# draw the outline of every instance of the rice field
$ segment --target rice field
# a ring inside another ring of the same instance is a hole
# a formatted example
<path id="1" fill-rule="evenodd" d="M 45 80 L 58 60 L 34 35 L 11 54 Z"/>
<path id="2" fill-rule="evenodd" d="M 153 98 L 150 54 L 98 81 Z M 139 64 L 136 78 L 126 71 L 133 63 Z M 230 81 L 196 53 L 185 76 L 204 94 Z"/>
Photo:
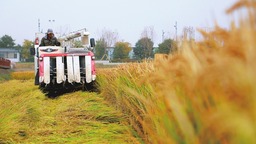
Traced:
<path id="1" fill-rule="evenodd" d="M 241 8 L 246 9 L 248 13 L 247 17 L 241 18 L 238 24 L 231 23 L 229 30 L 216 26 L 212 32 L 201 31 L 204 39 L 199 42 L 184 40 L 176 53 L 165 56 L 161 56 L 153 61 L 145 61 L 141 63 L 134 63 L 111 68 L 97 69 L 97 83 L 101 94 L 77 92 L 66 94 L 55 100 L 50 100 L 44 96 L 37 87 L 33 86 L 33 72 L 15 72 L 11 74 L 11 78 L 16 80 L 5 81 L 0 83 L 0 118 L 0 143 L 15 143 L 19 142 L 30 143 L 38 143 L 43 142 L 52 143 L 146 143 L 191 144 L 227 144 L 256 143 L 256 87 L 256 64 L 256 20 L 255 1 L 250 0 L 246 1 L 239 1 L 226 11 L 231 13 Z"/>
<path id="2" fill-rule="evenodd" d="M 99 71 L 98 82 L 100 90 L 107 101 L 128 115 L 128 121 L 143 139 L 147 143 L 175 143 L 184 144 L 199 143 L 203 144 L 207 143 L 236 144 L 246 143 L 251 144 L 256 143 L 256 101 L 255 97 L 256 93 L 256 67 L 255 63 L 256 59 L 256 20 L 255 1 L 240 1 L 226 11 L 231 13 L 245 7 L 248 11 L 248 17 L 241 19 L 237 25 L 231 22 L 229 31 L 218 26 L 211 32 L 200 31 L 204 37 L 202 42 L 184 41 L 176 53 L 168 55 L 168 57 L 152 62 L 136 63 Z"/>
<path id="3" fill-rule="evenodd" d="M 119 111 L 108 105 L 101 95 L 91 92 L 75 91 L 71 93 L 67 93 L 55 98 L 49 98 L 33 84 L 33 80 L 11 80 L 0 83 L 0 143 L 3 144 L 36 143 L 90 143 L 95 144 L 100 143 L 104 144 L 109 143 L 143 143 L 138 137 L 136 133 L 126 122 L 125 118 L 126 116 Z"/>

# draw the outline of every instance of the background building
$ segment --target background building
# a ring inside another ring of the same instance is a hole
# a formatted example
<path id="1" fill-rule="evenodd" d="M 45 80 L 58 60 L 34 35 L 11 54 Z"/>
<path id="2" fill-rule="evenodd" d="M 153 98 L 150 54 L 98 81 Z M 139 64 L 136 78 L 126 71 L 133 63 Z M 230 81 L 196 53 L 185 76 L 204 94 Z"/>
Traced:
<path id="1" fill-rule="evenodd" d="M 13 62 L 20 62 L 20 54 L 19 50 L 12 48 L 0 48 L 0 57 L 1 57 L 11 60 Z"/>

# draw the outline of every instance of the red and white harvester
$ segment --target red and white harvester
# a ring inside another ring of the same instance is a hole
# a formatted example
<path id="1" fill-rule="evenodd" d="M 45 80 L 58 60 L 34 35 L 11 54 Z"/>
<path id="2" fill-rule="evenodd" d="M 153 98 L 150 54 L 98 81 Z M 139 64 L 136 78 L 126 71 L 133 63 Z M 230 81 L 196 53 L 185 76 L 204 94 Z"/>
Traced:
<path id="1" fill-rule="evenodd" d="M 61 90 L 67 88 L 75 88 L 80 86 L 84 89 L 91 89 L 93 86 L 96 79 L 95 62 L 95 57 L 92 51 L 95 46 L 95 41 L 93 38 L 89 39 L 89 32 L 85 29 L 81 29 L 83 30 L 76 31 L 64 36 L 59 37 L 58 40 L 60 42 L 60 46 L 40 46 L 40 33 L 36 34 L 36 38 L 34 48 L 30 49 L 31 54 L 34 55 L 35 73 L 35 85 L 39 85 L 39 87 L 47 91 L 56 90 Z"/>

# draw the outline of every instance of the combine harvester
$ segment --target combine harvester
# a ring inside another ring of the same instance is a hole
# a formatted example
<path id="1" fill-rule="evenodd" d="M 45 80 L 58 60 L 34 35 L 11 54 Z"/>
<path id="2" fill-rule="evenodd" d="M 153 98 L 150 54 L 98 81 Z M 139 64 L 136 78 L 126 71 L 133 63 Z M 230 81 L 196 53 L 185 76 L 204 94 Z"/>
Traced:
<path id="1" fill-rule="evenodd" d="M 95 62 L 95 57 L 92 51 L 95 46 L 95 41 L 93 38 L 89 39 L 89 31 L 88 33 L 85 29 L 80 30 L 61 37 L 58 39 L 62 46 L 40 46 L 40 34 L 36 34 L 36 38 L 34 48 L 30 49 L 31 54 L 34 55 L 35 73 L 35 85 L 39 85 L 39 86 L 44 92 L 61 91 L 67 89 L 74 89 L 80 87 L 84 90 L 90 90 L 94 87 L 94 83 L 96 79 Z M 74 42 L 78 41 L 74 39 L 79 39 L 80 44 L 81 42 L 81 47 L 76 48 Z"/>

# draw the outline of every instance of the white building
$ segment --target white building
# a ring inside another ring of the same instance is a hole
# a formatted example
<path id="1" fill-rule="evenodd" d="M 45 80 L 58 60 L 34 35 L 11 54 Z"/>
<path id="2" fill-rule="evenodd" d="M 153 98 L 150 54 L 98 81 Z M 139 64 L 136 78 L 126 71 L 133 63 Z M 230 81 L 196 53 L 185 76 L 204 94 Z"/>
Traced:
<path id="1" fill-rule="evenodd" d="M 17 50 L 13 48 L 0 48 L 0 57 L 1 57 L 11 60 L 13 62 L 20 62 L 20 52 Z"/>

